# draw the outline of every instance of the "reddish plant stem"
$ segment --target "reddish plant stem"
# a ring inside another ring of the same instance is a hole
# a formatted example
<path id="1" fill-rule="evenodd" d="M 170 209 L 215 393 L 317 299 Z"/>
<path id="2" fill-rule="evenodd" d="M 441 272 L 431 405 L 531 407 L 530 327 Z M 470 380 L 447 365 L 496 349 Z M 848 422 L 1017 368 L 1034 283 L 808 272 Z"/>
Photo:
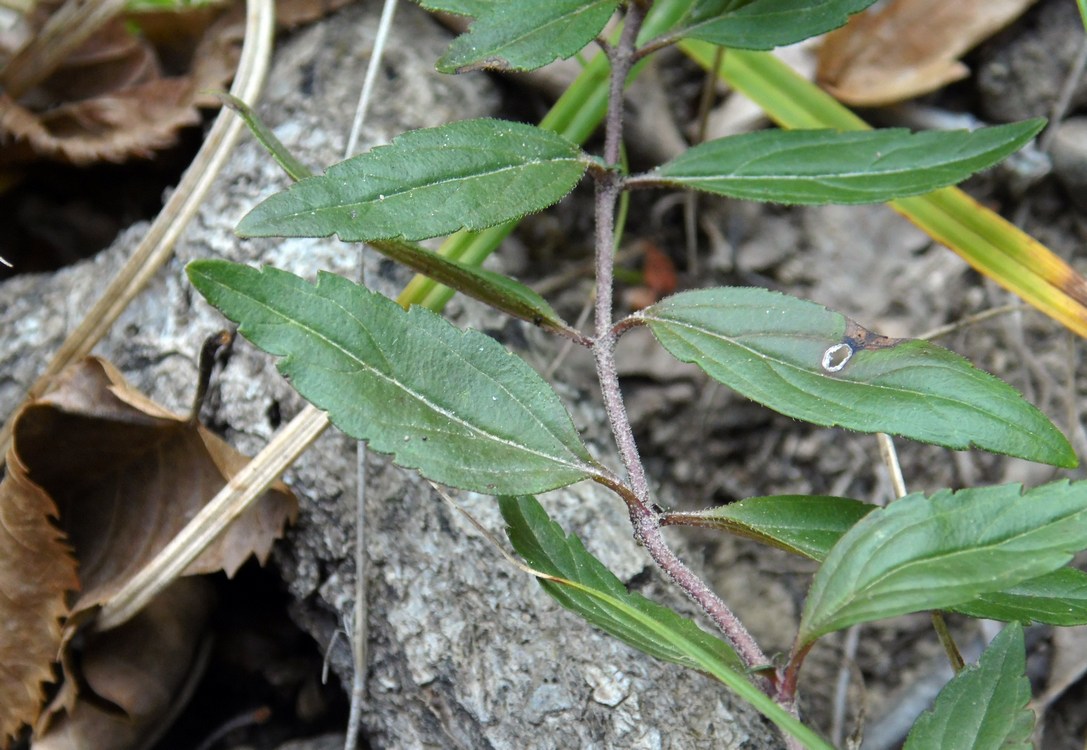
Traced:
<path id="1" fill-rule="evenodd" d="M 778 692 L 776 699 L 784 707 L 790 710 L 796 715 L 796 701 L 799 673 L 804 660 L 815 642 L 810 642 L 803 644 L 795 642 L 787 664 L 779 677 Z"/>
<path id="2" fill-rule="evenodd" d="M 654 560 L 676 584 L 680 586 L 712 619 L 748 668 L 757 669 L 768 666 L 769 662 L 759 646 L 737 617 L 706 583 L 688 568 L 669 548 L 663 537 L 657 513 L 638 513 L 631 509 L 631 516 L 635 529 L 635 537 L 646 549 Z M 764 689 L 770 686 L 764 682 Z"/>
<path id="3" fill-rule="evenodd" d="M 624 180 L 618 169 L 623 121 L 623 92 L 628 74 L 635 58 L 635 41 L 646 11 L 638 2 L 629 3 L 621 39 L 616 47 L 607 49 L 612 67 L 605 135 L 604 159 L 607 169 L 591 170 L 596 183 L 595 217 L 596 223 L 595 242 L 597 293 L 595 316 L 595 341 L 592 348 L 606 412 L 627 474 L 630 491 L 619 493 L 627 501 L 636 540 L 643 545 L 662 570 L 694 600 L 716 623 L 745 664 L 752 669 L 766 666 L 769 662 L 755 641 L 723 601 L 670 550 L 662 535 L 660 515 L 651 504 L 648 482 L 624 405 L 614 358 L 615 344 L 624 326 L 613 327 L 614 237 L 615 209 Z"/>
<path id="4" fill-rule="evenodd" d="M 608 50 L 612 68 L 605 131 L 604 159 L 608 169 L 593 172 L 596 182 L 595 209 L 595 251 L 597 290 L 595 314 L 596 339 L 593 347 L 598 377 L 602 390 L 605 407 L 630 484 L 643 511 L 650 513 L 648 484 L 619 388 L 614 359 L 615 336 L 611 333 L 613 302 L 614 257 L 614 217 L 622 179 L 617 170 L 623 124 L 623 90 L 632 62 L 634 43 L 644 15 L 642 8 L 632 4 L 629 8 L 620 40 L 617 46 Z"/>

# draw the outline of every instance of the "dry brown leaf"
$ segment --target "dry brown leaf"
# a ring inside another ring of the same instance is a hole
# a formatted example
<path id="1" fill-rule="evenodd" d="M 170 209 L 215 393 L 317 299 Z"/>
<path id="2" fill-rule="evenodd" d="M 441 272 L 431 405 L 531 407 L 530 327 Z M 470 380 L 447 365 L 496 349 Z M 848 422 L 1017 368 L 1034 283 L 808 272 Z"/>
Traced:
<path id="1" fill-rule="evenodd" d="M 73 613 L 105 603 L 119 587 L 148 562 L 248 460 L 203 427 L 167 411 L 131 387 L 109 363 L 92 356 L 58 377 L 57 387 L 23 409 L 15 428 L 15 448 L 31 475 L 57 502 L 63 527 L 79 561 L 82 591 L 72 608 Z M 186 570 L 187 575 L 224 570 L 230 577 L 251 553 L 263 563 L 286 523 L 294 518 L 297 503 L 282 484 L 237 520 L 225 534 Z"/>
<path id="2" fill-rule="evenodd" d="M 134 33 L 127 19 L 116 18 L 100 29 L 39 84 L 16 100 L 6 95 L 0 97 L 0 165 L 17 164 L 45 158 L 77 164 L 151 157 L 155 151 L 174 145 L 180 129 L 200 123 L 199 107 L 208 105 L 200 90 L 225 86 L 236 68 L 241 38 L 240 14 L 227 14 L 216 22 L 216 15 L 202 9 L 191 14 L 171 13 L 175 29 L 174 35 Z M 152 26 L 162 22 L 140 16 L 140 22 Z M 161 48 L 153 45 L 151 39 L 161 40 Z"/>
<path id="3" fill-rule="evenodd" d="M 63 64 L 44 82 L 24 99 L 27 106 L 46 109 L 60 102 L 91 98 L 157 79 L 162 75 L 155 51 L 146 41 L 130 33 L 118 19 L 105 26 L 64 60 Z"/>
<path id="4" fill-rule="evenodd" d="M 277 0 L 276 7 L 276 20 L 278 28 L 293 29 L 304 24 L 314 21 L 350 4 L 351 0 Z"/>
<path id="5" fill-rule="evenodd" d="M 892 0 L 877 10 L 855 15 L 846 26 L 826 36 L 820 55 L 816 80 L 839 100 L 857 106 L 879 106 L 915 97 L 965 77 L 970 71 L 958 60 L 964 53 L 1021 15 L 1035 0 Z"/>
<path id="6" fill-rule="evenodd" d="M 0 93 L 0 139 L 8 139 L 0 150 L 0 167 L 46 157 L 79 165 L 102 161 L 120 162 L 132 157 L 148 158 L 155 152 L 175 143 L 179 128 L 198 124 L 200 115 L 192 105 L 194 94 L 192 83 L 183 79 L 162 79 L 74 104 L 61 105 L 40 116 Z"/>
<path id="7" fill-rule="evenodd" d="M 25 477 L 25 470 L 14 451 L 9 451 L 7 459 L 8 475 L 0 485 L 0 620 L 3 624 L 0 642 L 0 746 L 24 724 L 33 720 L 43 700 L 41 684 L 55 680 L 53 668 L 61 641 L 61 619 L 66 613 L 65 592 L 78 588 L 76 564 L 61 534 L 49 520 L 57 514 L 56 506 L 44 492 Z"/>
<path id="8" fill-rule="evenodd" d="M 675 265 L 670 257 L 651 242 L 647 241 L 642 243 L 643 254 L 642 285 L 626 290 L 623 297 L 624 303 L 633 310 L 642 310 L 676 291 L 678 281 Z"/>
<path id="9" fill-rule="evenodd" d="M 8 475 L 0 485 L 0 499 L 17 498 L 26 520 L 7 523 L 12 510 L 0 504 L 0 517 L 15 535 L 26 525 L 36 537 L 6 536 L 0 530 L 0 583 L 25 578 L 27 570 L 51 570 L 67 562 L 68 578 L 56 573 L 42 582 L 44 603 L 27 609 L 28 615 L 3 610 L 11 599 L 0 599 L 0 621 L 19 624 L 5 631 L 0 653 L 29 643 L 22 653 L 32 655 L 33 664 L 25 666 L 23 683 L 36 699 L 41 680 L 50 680 L 59 642 L 68 640 L 96 606 L 104 603 L 158 553 L 247 460 L 206 429 L 168 411 L 131 387 L 108 362 L 90 357 L 62 373 L 49 393 L 22 408 L 15 424 Z M 227 532 L 185 571 L 189 575 L 223 570 L 230 576 L 252 554 L 264 563 L 274 542 L 298 510 L 295 499 L 281 482 L 234 522 Z M 68 620 L 62 635 L 55 619 L 65 613 L 63 591 L 77 587 L 71 573 L 72 562 L 47 519 L 59 511 L 60 524 L 78 559 L 81 592 L 68 611 Z M 18 711 L 0 701 L 0 725 L 7 734 L 12 726 L 36 722 L 38 705 L 28 714 L 24 698 Z M 38 541 L 52 533 L 53 546 Z"/>
<path id="10" fill-rule="evenodd" d="M 199 108 L 217 108 L 220 102 L 205 91 L 224 88 L 236 71 L 244 30 L 243 3 L 228 0 L 222 5 L 138 13 L 111 21 L 97 31 L 42 82 L 17 98 L 0 93 L 0 167 L 28 163 L 42 158 L 78 165 L 150 157 L 157 151 L 174 145 L 180 129 L 200 123 Z M 351 0 L 279 0 L 276 19 L 280 27 L 291 28 L 318 18 L 348 4 Z M 3 69 L 4 58 L 33 69 L 38 61 L 19 58 L 16 50 L 5 50 L 0 44 L 0 75 L 13 72 Z M 32 28 L 22 38 L 29 43 L 48 18 L 48 8 L 28 19 Z"/>
<path id="11" fill-rule="evenodd" d="M 643 279 L 646 286 L 654 292 L 658 300 L 675 292 L 678 282 L 675 266 L 670 256 L 659 249 L 655 244 L 647 242 L 645 246 L 645 252 L 643 264 Z"/>
<path id="12" fill-rule="evenodd" d="M 94 700 L 73 700 L 69 709 L 56 715 L 33 742 L 34 750 L 125 750 L 146 746 L 169 725 L 166 719 L 186 702 L 192 680 L 198 677 L 202 666 L 198 651 L 203 640 L 213 597 L 211 587 L 201 578 L 189 578 L 176 581 L 135 617 L 116 629 L 90 635 L 81 653 L 79 672 L 85 685 L 95 696 Z"/>

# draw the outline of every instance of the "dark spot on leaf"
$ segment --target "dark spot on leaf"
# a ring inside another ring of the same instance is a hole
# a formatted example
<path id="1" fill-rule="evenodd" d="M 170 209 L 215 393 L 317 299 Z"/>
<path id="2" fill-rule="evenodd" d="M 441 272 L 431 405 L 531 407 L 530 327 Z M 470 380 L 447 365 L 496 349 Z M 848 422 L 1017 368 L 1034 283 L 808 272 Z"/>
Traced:
<path id="1" fill-rule="evenodd" d="M 487 58 L 457 68 L 455 72 L 459 74 L 483 70 L 509 71 L 511 68 L 509 61 L 501 57 L 496 56 Z"/>
<path id="2" fill-rule="evenodd" d="M 824 352 L 821 362 L 822 369 L 829 373 L 836 373 L 843 370 L 854 354 L 859 351 L 884 349 L 898 345 L 908 339 L 894 338 L 881 335 L 867 329 L 854 321 L 847 318 L 846 329 L 842 341 L 827 348 Z"/>
<path id="3" fill-rule="evenodd" d="M 848 345 L 854 352 L 862 350 L 875 350 L 889 348 L 904 342 L 909 339 L 887 337 L 869 330 L 852 320 L 847 319 L 846 330 L 842 342 Z"/>

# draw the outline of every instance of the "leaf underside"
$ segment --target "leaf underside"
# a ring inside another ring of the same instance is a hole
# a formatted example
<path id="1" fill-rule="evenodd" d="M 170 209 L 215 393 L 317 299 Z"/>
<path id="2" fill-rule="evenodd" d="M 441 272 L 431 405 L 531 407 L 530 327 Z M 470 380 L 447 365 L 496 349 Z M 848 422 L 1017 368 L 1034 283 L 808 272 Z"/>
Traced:
<path id="1" fill-rule="evenodd" d="M 814 578 L 801 620 L 799 640 L 808 644 L 823 634 L 855 624 L 917 611 L 952 608 L 1054 572 L 1069 562 L 1073 554 L 1087 547 L 1087 484 L 1061 481 L 1023 492 L 1019 484 L 939 492 L 929 498 L 915 493 L 868 514 L 834 545 Z"/>
<path id="2" fill-rule="evenodd" d="M 367 244 L 385 256 L 400 263 L 445 285 L 506 313 L 535 324 L 558 330 L 567 330 L 568 326 L 546 300 L 530 288 L 509 277 L 450 259 L 412 243 L 396 240 L 376 240 Z"/>
<path id="3" fill-rule="evenodd" d="M 1067 440 L 1046 417 L 1006 383 L 978 369 L 954 353 L 925 341 L 888 339 L 874 334 L 841 315 L 814 303 L 758 288 L 718 288 L 679 293 L 639 313 L 664 347 L 681 361 L 695 363 L 712 377 L 744 395 L 783 414 L 823 426 L 839 426 L 863 432 L 884 432 L 955 449 L 974 447 L 1065 467 L 1076 466 L 1077 458 Z"/>
<path id="4" fill-rule="evenodd" d="M 438 62 L 438 70 L 448 73 L 482 69 L 527 71 L 536 69 L 559 59 L 568 58 L 578 53 L 598 35 L 618 6 L 620 0 L 524 0 L 520 2 L 510 1 L 495 4 L 477 18 L 467 33 L 456 38 L 445 55 Z"/>
<path id="5" fill-rule="evenodd" d="M 695 4 L 675 30 L 678 35 L 730 48 L 765 50 L 794 43 L 826 32 L 845 24 L 849 16 L 873 4 L 876 0 L 696 0 Z"/>
<path id="6" fill-rule="evenodd" d="M 533 497 L 501 497 L 500 508 L 507 525 L 507 533 L 514 547 L 531 567 L 541 572 L 581 584 L 636 609 L 664 625 L 679 639 L 694 640 L 734 671 L 745 671 L 738 657 L 727 644 L 697 627 L 694 623 L 636 593 L 630 593 L 619 579 L 588 551 L 576 535 L 566 535 L 558 524 L 550 520 L 542 506 Z M 705 668 L 670 643 L 651 632 L 620 609 L 562 583 L 540 579 L 541 586 L 562 605 L 581 616 L 593 625 L 651 656 L 696 669 Z"/>
<path id="7" fill-rule="evenodd" d="M 329 419 L 343 431 L 435 481 L 488 494 L 544 491 L 585 479 L 597 470 L 558 397 L 534 370 L 487 335 L 474 331 L 461 331 L 430 311 L 414 306 L 407 312 L 396 303 L 338 276 L 321 272 L 316 286 L 284 271 L 209 260 L 190 263 L 187 271 L 194 286 L 229 318 L 239 323 L 239 331 L 264 351 L 284 357 L 277 366 L 301 395 L 329 414 Z"/>
<path id="8" fill-rule="evenodd" d="M 977 665 L 969 666 L 953 678 L 941 691 L 932 710 L 922 713 L 910 731 L 904 750 L 928 750 L 932 748 L 946 748 L 956 750 L 1029 750 L 1036 717 L 1027 705 L 1031 697 L 1030 683 L 1025 674 L 1026 663 L 1023 630 L 1019 625 L 1011 624 L 995 637 L 982 655 Z"/>
<path id="9" fill-rule="evenodd" d="M 330 167 L 325 174 L 305 179 L 262 202 L 241 220 L 236 231 L 242 236 L 326 237 L 335 234 L 344 242 L 399 238 L 415 240 L 448 234 L 463 228 L 479 230 L 541 210 L 557 202 L 577 184 L 586 168 L 579 148 L 561 135 L 525 124 L 489 119 L 475 119 L 404 133 L 390 143 Z"/>
<path id="10" fill-rule="evenodd" d="M 988 168 L 1022 147 L 1044 126 L 1044 120 L 1038 119 L 969 131 L 911 132 L 905 129 L 890 129 L 842 132 L 834 130 L 769 130 L 718 139 L 695 146 L 647 175 L 671 186 L 703 191 L 742 199 L 790 204 L 854 204 L 884 202 L 892 199 L 922 194 L 960 182 L 976 172 Z"/>
<path id="11" fill-rule="evenodd" d="M 821 561 L 838 539 L 876 506 L 853 499 L 827 496 L 780 495 L 763 497 L 753 497 L 701 511 L 670 514 L 684 525 L 715 528 L 757 540 L 790 552 Z"/>

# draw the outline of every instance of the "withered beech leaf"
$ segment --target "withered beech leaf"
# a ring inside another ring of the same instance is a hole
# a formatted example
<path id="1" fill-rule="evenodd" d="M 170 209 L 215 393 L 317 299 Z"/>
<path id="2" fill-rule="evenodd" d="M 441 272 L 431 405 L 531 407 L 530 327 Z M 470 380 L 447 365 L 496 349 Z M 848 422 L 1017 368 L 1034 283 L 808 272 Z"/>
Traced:
<path id="1" fill-rule="evenodd" d="M 184 578 L 176 581 L 137 615 L 117 628 L 89 635 L 79 657 L 79 671 L 84 686 L 95 696 L 59 696 L 54 702 L 58 709 L 39 729 L 33 743 L 34 750 L 126 750 L 147 746 L 167 725 L 165 720 L 172 711 L 182 707 L 190 681 L 198 677 L 202 666 L 198 653 L 206 634 L 206 624 L 211 610 L 213 591 L 208 582 L 199 578 Z M 71 693 L 69 680 L 62 691 Z"/>
<path id="2" fill-rule="evenodd" d="M 118 18 L 108 22 L 55 68 L 45 80 L 24 93 L 0 96 L 0 165 L 22 163 L 43 158 L 80 165 L 102 161 L 120 162 L 134 157 L 146 158 L 176 142 L 180 128 L 199 124 L 201 117 L 197 107 L 214 105 L 200 94 L 201 89 L 224 87 L 236 67 L 240 38 L 236 32 L 237 22 L 225 16 L 214 24 L 214 15 L 198 12 L 190 17 L 200 22 L 198 33 L 175 33 L 173 38 L 155 46 L 147 35 L 134 29 L 131 19 Z M 33 67 L 38 61 L 19 53 L 11 61 L 5 77 L 19 76 L 10 66 Z M 174 13 L 175 30 L 179 27 L 181 14 Z M 44 22 L 45 14 L 36 14 L 39 23 Z M 187 49 L 178 43 L 179 39 L 187 40 Z"/>
<path id="3" fill-rule="evenodd" d="M 933 91 L 968 74 L 968 69 L 959 61 L 963 54 L 1022 14 L 1035 0 L 892 0 L 876 10 L 855 15 L 847 25 L 829 34 L 820 50 L 817 81 L 841 101 L 858 106 L 878 106 L 908 99 Z"/>
<path id="4" fill-rule="evenodd" d="M 227 479 L 247 460 L 207 430 L 165 410 L 131 387 L 113 366 L 101 359 L 88 358 L 62 373 L 55 388 L 23 409 L 14 427 L 14 449 L 28 469 L 28 476 L 50 494 L 60 510 L 60 523 L 78 558 L 82 591 L 72 608 L 73 613 L 107 602 L 120 586 L 142 567 L 223 487 Z M 296 513 L 296 500 L 281 483 L 260 500 L 186 570 L 187 575 L 222 570 L 231 576 L 251 553 L 264 563 L 273 543 Z"/>
<path id="5" fill-rule="evenodd" d="M 12 726 L 36 722 L 37 706 L 27 715 L 25 705 L 38 699 L 38 683 L 50 678 L 61 637 L 69 637 L 89 609 L 104 603 L 137 572 L 220 490 L 246 459 L 214 435 L 161 407 L 131 387 L 110 363 L 91 357 L 67 369 L 43 397 L 26 405 L 16 418 L 8 474 L 0 485 L 0 592 L 6 595 L 12 579 L 29 590 L 22 597 L 39 596 L 46 604 L 21 606 L 18 599 L 0 597 L 0 620 L 9 626 L 0 648 L 22 644 L 20 656 L 34 662 L 20 668 L 28 676 L 20 683 L 5 679 L 0 687 L 0 728 L 9 733 Z M 298 511 L 295 497 L 280 483 L 235 521 L 225 534 L 186 570 L 187 575 L 223 570 L 230 576 L 252 554 L 264 563 L 275 540 Z M 30 694 L 17 714 L 2 692 L 14 684 L 30 684 Z M 47 522 L 55 516 L 78 561 L 78 581 L 60 533 Z M 64 609 L 64 590 L 81 588 L 75 602 Z M 0 671 L 18 664 L 18 660 L 0 657 Z M 64 635 L 55 621 L 68 612 Z M 10 606 L 19 607 L 19 617 L 1 609 Z"/>
<path id="6" fill-rule="evenodd" d="M 56 506 L 42 489 L 26 479 L 25 470 L 14 451 L 8 451 L 7 474 L 0 486 L 0 620 L 2 624 L 0 642 L 0 746 L 24 724 L 33 721 L 43 700 L 42 683 L 54 680 L 53 667 L 61 640 L 61 618 L 66 614 L 65 593 L 78 587 L 76 563 L 57 528 L 48 520 L 57 514 Z"/>
<path id="7" fill-rule="evenodd" d="M 323 17 L 349 4 L 351 0 L 276 0 L 276 23 L 279 28 L 289 30 Z"/>

